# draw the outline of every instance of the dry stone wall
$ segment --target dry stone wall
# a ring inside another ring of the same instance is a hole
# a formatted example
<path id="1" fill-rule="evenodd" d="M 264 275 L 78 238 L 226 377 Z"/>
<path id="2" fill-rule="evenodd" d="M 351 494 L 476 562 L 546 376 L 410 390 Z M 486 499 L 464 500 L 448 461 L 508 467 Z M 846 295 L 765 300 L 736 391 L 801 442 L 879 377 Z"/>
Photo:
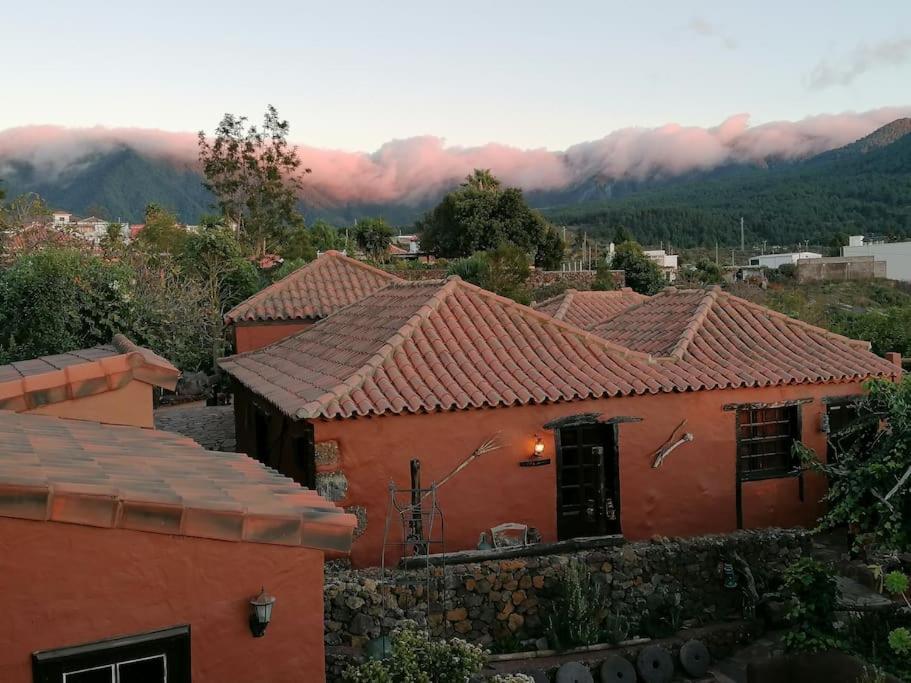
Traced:
<path id="1" fill-rule="evenodd" d="M 741 614 L 741 591 L 724 587 L 723 563 L 736 555 L 750 567 L 760 593 L 775 580 L 782 570 L 807 550 L 810 541 L 806 531 L 775 529 L 681 539 L 662 539 L 564 555 L 532 555 L 518 559 L 494 560 L 431 568 L 429 572 L 420 570 L 387 570 L 385 578 L 378 569 L 357 570 L 328 567 L 324 586 L 326 645 L 359 647 L 393 628 L 404 619 L 415 620 L 439 637 L 458 636 L 483 645 L 538 638 L 543 634 L 547 605 L 553 600 L 563 566 L 575 558 L 588 564 L 610 595 L 611 609 L 636 624 L 653 592 L 679 594 L 683 618 L 704 623 Z"/>

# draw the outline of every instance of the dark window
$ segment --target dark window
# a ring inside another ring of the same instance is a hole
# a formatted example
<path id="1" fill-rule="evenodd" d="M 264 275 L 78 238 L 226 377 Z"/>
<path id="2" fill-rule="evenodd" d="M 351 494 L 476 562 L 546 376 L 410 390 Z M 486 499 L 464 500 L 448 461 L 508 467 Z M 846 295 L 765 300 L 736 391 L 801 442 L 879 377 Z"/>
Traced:
<path id="1" fill-rule="evenodd" d="M 154 632 L 43 652 L 33 653 L 33 682 L 38 683 L 190 683 L 190 640 L 189 627 L 181 626 Z"/>
<path id="2" fill-rule="evenodd" d="M 759 479 L 789 475 L 796 469 L 797 463 L 792 453 L 793 444 L 801 438 L 799 407 L 798 405 L 770 408 L 748 408 L 739 410 L 737 414 L 738 434 L 738 454 L 741 479 Z"/>

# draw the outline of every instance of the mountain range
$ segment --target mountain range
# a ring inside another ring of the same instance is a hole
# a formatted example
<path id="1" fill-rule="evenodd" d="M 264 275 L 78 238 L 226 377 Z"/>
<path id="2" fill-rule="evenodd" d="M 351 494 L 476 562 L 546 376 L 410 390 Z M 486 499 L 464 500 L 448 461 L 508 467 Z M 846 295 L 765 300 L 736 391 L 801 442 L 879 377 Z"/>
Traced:
<path id="1" fill-rule="evenodd" d="M 644 179 L 612 178 L 597 174 L 563 189 L 527 192 L 528 200 L 554 222 L 577 227 L 591 234 L 609 236 L 619 227 L 625 227 L 644 243 L 671 242 L 680 246 L 732 244 L 739 240 L 739 218 L 744 217 L 749 239 L 788 244 L 806 240 L 827 242 L 834 233 L 868 232 L 911 235 L 911 117 L 895 120 L 851 144 L 806 159 L 790 160 L 775 158 L 739 163 L 726 163 L 707 171 L 654 175 Z M 203 185 L 194 165 L 156 157 L 124 144 L 88 155 L 55 174 L 43 174 L 33 163 L 19 159 L 0 159 L 0 181 L 8 197 L 24 192 L 37 192 L 53 207 L 84 215 L 101 213 L 112 219 L 141 221 L 146 203 L 155 202 L 174 209 L 183 220 L 191 223 L 212 210 L 213 198 Z M 314 193 L 303 198 L 300 206 L 309 220 L 322 218 L 341 225 L 365 216 L 381 215 L 394 224 L 407 226 L 440 199 L 445 187 L 417 202 L 340 203 Z"/>

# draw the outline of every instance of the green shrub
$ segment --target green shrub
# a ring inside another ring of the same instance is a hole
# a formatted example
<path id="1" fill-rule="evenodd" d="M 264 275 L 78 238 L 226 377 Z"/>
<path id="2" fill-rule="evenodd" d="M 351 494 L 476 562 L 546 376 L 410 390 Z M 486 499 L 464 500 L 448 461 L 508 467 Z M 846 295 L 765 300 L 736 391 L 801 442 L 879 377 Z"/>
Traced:
<path id="1" fill-rule="evenodd" d="M 815 651 L 829 649 L 837 645 L 834 628 L 834 614 L 837 602 L 837 585 L 832 571 L 826 566 L 810 557 L 804 557 L 788 567 L 784 573 L 784 587 L 789 595 L 790 603 L 787 618 L 794 628 L 784 636 L 784 643 L 789 649 L 801 651 Z"/>
<path id="2" fill-rule="evenodd" d="M 343 680 L 350 683 L 464 683 L 474 674 L 480 671 L 486 659 L 486 653 L 482 648 L 457 638 L 449 640 L 433 640 L 428 632 L 420 629 L 413 623 L 406 623 L 394 631 L 391 638 L 391 652 L 388 658 L 380 661 L 369 661 L 361 665 L 349 667 L 343 675 Z"/>
<path id="3" fill-rule="evenodd" d="M 608 612 L 606 594 L 603 586 L 585 562 L 572 558 L 569 563 L 563 567 L 555 598 L 546 617 L 547 637 L 552 647 L 559 650 L 579 646 L 595 644 L 602 641 L 604 622 Z"/>

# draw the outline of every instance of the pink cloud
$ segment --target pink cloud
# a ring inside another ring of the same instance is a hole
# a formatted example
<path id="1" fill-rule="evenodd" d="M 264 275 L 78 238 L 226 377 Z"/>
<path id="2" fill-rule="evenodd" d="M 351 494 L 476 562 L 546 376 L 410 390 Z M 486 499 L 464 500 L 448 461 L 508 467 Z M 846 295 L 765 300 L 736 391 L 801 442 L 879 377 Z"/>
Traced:
<path id="1" fill-rule="evenodd" d="M 530 190 L 561 189 L 595 176 L 615 180 L 671 176 L 697 170 L 708 170 L 729 162 L 760 162 L 770 157 L 787 159 L 802 158 L 844 145 L 899 117 L 911 115 L 911 108 L 884 108 L 865 112 L 812 116 L 795 122 L 777 121 L 751 127 L 748 113 L 735 114 L 710 129 L 672 123 L 656 128 L 628 128 L 615 131 L 600 139 L 581 143 L 560 152 L 537 149 L 523 149 L 496 143 L 475 147 L 447 146 L 442 138 L 427 136 L 391 140 L 372 153 L 355 153 L 300 145 L 299 155 L 312 172 L 304 181 L 312 193 L 328 202 L 418 202 L 457 183 L 474 168 L 489 168 L 506 183 Z M 144 154 L 182 164 L 196 165 L 196 134 L 145 129 L 69 128 L 50 126 L 33 126 L 0 131 L 0 177 L 6 161 L 17 160 L 32 163 L 39 172 L 53 177 L 90 162 L 92 156 L 125 146 Z"/>

